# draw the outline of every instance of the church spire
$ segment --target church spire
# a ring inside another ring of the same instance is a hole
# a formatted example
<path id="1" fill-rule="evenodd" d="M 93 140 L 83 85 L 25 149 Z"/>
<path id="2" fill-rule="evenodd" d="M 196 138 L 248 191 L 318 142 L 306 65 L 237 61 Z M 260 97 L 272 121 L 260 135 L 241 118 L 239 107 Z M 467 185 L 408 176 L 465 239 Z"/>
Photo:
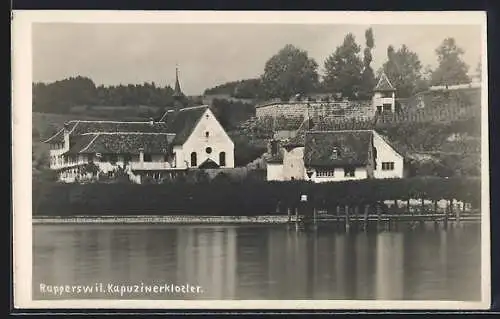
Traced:
<path id="1" fill-rule="evenodd" d="M 180 87 L 178 75 L 178 67 L 176 67 L 176 71 L 175 84 L 173 96 L 176 97 L 182 97 L 183 95 L 183 94 Z"/>

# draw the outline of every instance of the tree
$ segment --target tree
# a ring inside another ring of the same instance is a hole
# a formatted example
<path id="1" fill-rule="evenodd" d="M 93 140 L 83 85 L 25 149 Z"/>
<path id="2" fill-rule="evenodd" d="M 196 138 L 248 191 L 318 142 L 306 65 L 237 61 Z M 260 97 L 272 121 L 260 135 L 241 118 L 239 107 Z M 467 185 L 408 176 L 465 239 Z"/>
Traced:
<path id="1" fill-rule="evenodd" d="M 432 85 L 448 85 L 468 83 L 471 81 L 468 75 L 467 75 L 469 67 L 461 58 L 464 53 L 463 49 L 457 46 L 454 38 L 446 38 L 442 43 L 435 51 L 438 57 L 439 64 L 436 70 L 433 72 L 431 80 Z"/>
<path id="2" fill-rule="evenodd" d="M 278 97 L 285 101 L 295 94 L 306 94 L 312 91 L 318 81 L 318 75 L 317 71 L 318 65 L 314 59 L 308 57 L 308 53 L 292 45 L 288 44 L 266 62 L 263 74 L 261 78 L 263 87 L 268 97 Z"/>
<path id="3" fill-rule="evenodd" d="M 422 65 L 417 54 L 409 50 L 407 46 L 403 44 L 396 52 L 392 45 L 389 46 L 387 50 L 387 56 L 388 60 L 383 64 L 383 69 L 389 79 L 396 90 L 396 94 L 400 97 L 408 97 L 414 94 L 418 91 L 426 88 L 425 82 L 422 76 Z"/>
<path id="4" fill-rule="evenodd" d="M 361 81 L 360 88 L 359 97 L 363 99 L 368 99 L 371 97 L 373 89 L 376 84 L 375 76 L 373 70 L 370 65 L 373 59 L 371 50 L 374 48 L 374 44 L 373 31 L 371 27 L 365 31 L 366 47 L 364 51 L 363 61 L 364 67 L 361 77 Z"/>
<path id="5" fill-rule="evenodd" d="M 348 33 L 345 37 L 342 45 L 337 47 L 334 53 L 327 58 L 324 65 L 325 70 L 324 85 L 330 92 L 340 92 L 343 96 L 351 98 L 356 96 L 360 88 L 361 80 L 361 75 L 363 68 L 363 63 L 359 57 L 360 47 L 355 41 L 354 34 Z"/>

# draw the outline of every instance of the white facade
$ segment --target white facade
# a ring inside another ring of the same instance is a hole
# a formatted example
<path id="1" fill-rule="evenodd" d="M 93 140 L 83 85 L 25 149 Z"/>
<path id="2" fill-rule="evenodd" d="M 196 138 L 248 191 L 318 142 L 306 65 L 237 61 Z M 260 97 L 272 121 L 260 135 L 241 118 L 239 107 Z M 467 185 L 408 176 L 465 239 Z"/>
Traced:
<path id="1" fill-rule="evenodd" d="M 212 160 L 222 168 L 234 168 L 234 144 L 231 139 L 220 124 L 211 110 L 207 108 L 205 112 L 189 137 L 183 145 L 174 147 L 176 167 L 180 168 L 197 167 L 208 159 Z M 192 154 L 196 154 L 196 159 L 192 164 Z"/>
<path id="2" fill-rule="evenodd" d="M 368 178 L 368 172 L 366 167 L 357 167 L 352 170 L 348 169 L 347 174 L 344 168 L 335 168 L 322 170 L 314 169 L 308 171 L 312 173 L 310 179 L 309 176 L 305 176 L 307 180 L 310 180 L 316 183 L 327 182 L 331 182 L 353 180 L 357 180 L 364 179 Z"/>
<path id="3" fill-rule="evenodd" d="M 284 180 L 302 180 L 306 177 L 303 157 L 304 153 L 304 147 L 296 147 L 288 151 L 284 149 L 283 160 L 283 176 Z"/>
<path id="4" fill-rule="evenodd" d="M 283 169 L 283 164 L 281 163 L 267 163 L 267 178 L 265 178 L 269 181 L 280 181 L 284 180 Z"/>
<path id="5" fill-rule="evenodd" d="M 393 149 L 379 134 L 374 131 L 373 134 L 373 143 L 376 150 L 376 157 L 375 161 L 376 163 L 374 171 L 374 178 L 404 178 L 404 157 Z"/>
<path id="6" fill-rule="evenodd" d="M 374 92 L 372 99 L 374 110 L 374 112 L 381 111 L 386 111 L 395 112 L 395 92 L 389 92 L 385 93 L 381 92 Z"/>

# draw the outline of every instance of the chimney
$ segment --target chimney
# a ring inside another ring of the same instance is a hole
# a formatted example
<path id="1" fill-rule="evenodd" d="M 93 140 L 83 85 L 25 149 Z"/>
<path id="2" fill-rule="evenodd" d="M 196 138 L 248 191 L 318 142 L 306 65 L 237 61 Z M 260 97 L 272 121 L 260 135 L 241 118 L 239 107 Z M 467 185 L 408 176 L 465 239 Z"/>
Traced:
<path id="1" fill-rule="evenodd" d="M 64 131 L 63 129 L 64 137 L 64 147 L 65 149 L 69 149 L 70 145 L 69 130 L 69 125 L 70 124 L 66 123 L 64 125 Z"/>

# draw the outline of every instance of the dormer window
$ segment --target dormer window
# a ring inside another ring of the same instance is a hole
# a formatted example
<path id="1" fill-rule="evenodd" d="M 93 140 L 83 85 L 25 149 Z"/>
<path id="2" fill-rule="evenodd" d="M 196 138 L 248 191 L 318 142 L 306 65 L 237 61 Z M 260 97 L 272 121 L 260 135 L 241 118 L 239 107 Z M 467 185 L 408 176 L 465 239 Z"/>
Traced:
<path id="1" fill-rule="evenodd" d="M 209 133 L 207 130 L 205 133 L 205 137 L 208 138 L 210 134 Z"/>

